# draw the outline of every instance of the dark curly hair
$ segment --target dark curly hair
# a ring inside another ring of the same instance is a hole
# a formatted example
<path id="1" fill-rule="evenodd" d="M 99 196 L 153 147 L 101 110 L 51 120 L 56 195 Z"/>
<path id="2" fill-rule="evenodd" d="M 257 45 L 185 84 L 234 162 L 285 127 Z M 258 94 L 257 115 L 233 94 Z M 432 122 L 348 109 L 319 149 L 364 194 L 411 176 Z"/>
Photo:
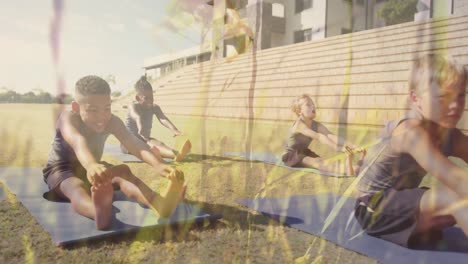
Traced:
<path id="1" fill-rule="evenodd" d="M 134 87 L 136 92 L 139 93 L 141 93 L 145 91 L 153 91 L 152 85 L 147 81 L 146 76 L 141 76 L 139 80 L 136 82 Z"/>
<path id="2" fill-rule="evenodd" d="M 100 77 L 92 75 L 87 76 L 83 77 L 76 82 L 75 89 L 75 96 L 76 98 L 81 97 L 83 97 L 91 95 L 110 95 L 111 91 L 109 84 L 103 79 Z"/>

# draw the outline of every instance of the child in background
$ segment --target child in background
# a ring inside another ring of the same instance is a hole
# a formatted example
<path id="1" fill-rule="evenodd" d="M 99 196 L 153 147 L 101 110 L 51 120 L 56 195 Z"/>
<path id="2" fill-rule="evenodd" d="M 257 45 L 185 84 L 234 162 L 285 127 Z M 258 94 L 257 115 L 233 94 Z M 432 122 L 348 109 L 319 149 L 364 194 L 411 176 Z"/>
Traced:
<path id="1" fill-rule="evenodd" d="M 315 121 L 316 113 L 315 104 L 309 95 L 303 94 L 294 100 L 292 106 L 292 110 L 298 117 L 291 128 L 285 153 L 283 154 L 282 159 L 285 164 L 292 167 L 299 167 L 316 168 L 325 172 L 341 174 L 356 175 L 360 169 L 359 165 L 353 165 L 353 152 L 362 152 L 361 162 L 365 156 L 366 151 L 351 144 L 330 132 L 324 125 Z M 347 153 L 346 164 L 341 164 L 338 162 L 331 163 L 324 160 L 308 148 L 313 139 L 332 148 L 337 151 L 342 151 Z"/>
<path id="2" fill-rule="evenodd" d="M 113 188 L 119 188 L 124 194 L 149 207 L 162 217 L 170 216 L 180 200 L 184 190 L 184 174 L 180 171 L 163 163 L 153 153 L 147 145 L 128 132 L 123 122 L 116 116 L 111 113 L 110 87 L 106 81 L 96 76 L 87 76 L 82 78 L 76 83 L 75 98 L 71 105 L 72 111 L 63 112 L 58 118 L 55 136 L 46 166 L 43 170 L 44 181 L 48 184 L 50 193 L 64 199 L 70 200 L 72 208 L 78 213 L 95 220 L 97 229 L 107 229 L 111 223 L 113 194 Z M 166 190 L 161 195 L 153 191 L 139 179 L 134 176 L 127 165 L 113 166 L 101 160 L 105 141 L 110 134 L 114 135 L 123 145 L 138 157 L 150 165 L 153 173 L 167 178 L 170 182 Z"/>
<path id="3" fill-rule="evenodd" d="M 391 122 L 384 128 L 380 135 L 381 142 L 370 149 L 369 158 L 365 160 L 364 166 L 368 168 L 357 186 L 358 198 L 355 209 L 355 217 L 368 234 L 410 248 L 425 244 L 429 244 L 442 237 L 442 230 L 457 223 L 467 236 L 468 232 L 468 170 L 455 165 L 446 157 L 453 156 L 468 162 L 468 137 L 455 127 L 464 112 L 467 80 L 466 70 L 452 59 L 436 54 L 427 54 L 415 60 L 412 69 L 409 82 L 409 98 L 413 107 L 405 117 Z M 421 187 L 420 184 L 427 173 L 436 178 L 440 184 L 433 188 Z"/>
<path id="4" fill-rule="evenodd" d="M 179 151 L 172 149 L 160 141 L 150 137 L 151 133 L 153 118 L 153 114 L 157 117 L 160 123 L 172 131 L 175 137 L 182 134 L 162 111 L 160 107 L 156 104 L 154 104 L 153 91 L 151 84 L 147 81 L 145 76 L 142 76 L 135 85 L 135 89 L 136 93 L 135 100 L 129 107 L 129 110 L 125 121 L 125 125 L 130 132 L 142 141 L 147 143 L 155 155 L 180 161 L 191 151 L 191 142 L 187 139 Z M 125 147 L 121 145 L 122 152 L 128 154 L 129 152 Z"/>

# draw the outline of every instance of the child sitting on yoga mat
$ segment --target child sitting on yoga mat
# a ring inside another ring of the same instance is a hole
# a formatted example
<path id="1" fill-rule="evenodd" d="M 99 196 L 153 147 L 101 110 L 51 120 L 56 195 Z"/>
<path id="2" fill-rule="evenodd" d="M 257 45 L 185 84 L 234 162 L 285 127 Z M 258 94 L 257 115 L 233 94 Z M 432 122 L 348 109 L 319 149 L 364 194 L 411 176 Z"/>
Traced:
<path id="1" fill-rule="evenodd" d="M 341 174 L 356 175 L 360 169 L 359 165 L 353 165 L 353 152 L 362 152 L 361 162 L 366 153 L 365 149 L 356 147 L 356 146 L 347 142 L 343 139 L 333 134 L 322 124 L 314 120 L 316 116 L 316 110 L 314 102 L 309 95 L 303 94 L 294 100 L 292 106 L 292 110 L 298 117 L 291 128 L 286 148 L 286 152 L 282 155 L 282 161 L 287 165 L 293 167 L 299 167 L 316 168 L 324 172 L 328 172 Z M 347 156 L 345 164 L 338 162 L 327 162 L 308 148 L 313 139 L 317 140 L 321 143 L 333 148 L 334 150 L 346 152 Z"/>
<path id="2" fill-rule="evenodd" d="M 425 54 L 414 61 L 409 80 L 409 99 L 411 103 L 411 109 L 406 116 L 388 123 L 379 136 L 380 142 L 371 148 L 364 163 L 365 173 L 357 186 L 358 198 L 355 209 L 355 217 L 368 234 L 409 248 L 430 244 L 442 237 L 442 230 L 457 223 L 467 236 L 468 232 L 468 170 L 456 165 L 446 157 L 451 156 L 458 157 L 468 163 L 468 137 L 455 127 L 464 113 L 467 79 L 466 70 L 452 59 L 438 54 Z M 438 183 L 434 188 L 420 187 L 421 182 L 427 173 L 438 179 Z"/>
<path id="3" fill-rule="evenodd" d="M 151 84 L 147 81 L 145 75 L 139 79 L 135 85 L 135 89 L 136 93 L 135 100 L 129 107 L 129 111 L 125 120 L 125 125 L 130 132 L 142 141 L 147 143 L 153 152 L 157 155 L 166 158 L 174 159 L 176 161 L 180 161 L 191 151 L 191 142 L 186 140 L 179 151 L 174 150 L 160 141 L 150 137 L 154 115 L 156 116 L 161 124 L 169 129 L 173 132 L 174 136 L 178 136 L 182 134 L 162 111 L 160 107 L 156 104 L 154 104 L 153 91 Z M 128 154 L 129 152 L 122 144 L 121 146 L 122 152 Z"/>
<path id="4" fill-rule="evenodd" d="M 183 172 L 164 164 L 161 159 L 155 156 L 148 146 L 130 133 L 120 119 L 111 113 L 110 86 L 102 78 L 95 76 L 87 76 L 80 79 L 76 84 L 74 100 L 71 105 L 71 111 L 62 113 L 59 117 L 56 125 L 55 136 L 46 166 L 43 170 L 43 175 L 51 193 L 61 198 L 70 200 L 72 207 L 77 213 L 95 220 L 97 229 L 105 229 L 110 226 L 112 213 L 113 187 L 118 188 L 126 195 L 151 208 L 162 217 L 170 216 L 180 200 L 184 190 L 184 176 Z M 114 135 L 124 146 L 142 160 L 151 165 L 151 173 L 158 174 L 169 179 L 168 188 L 161 195 L 153 191 L 139 179 L 134 176 L 127 165 L 114 166 L 101 161 L 105 141 L 110 134 Z"/>

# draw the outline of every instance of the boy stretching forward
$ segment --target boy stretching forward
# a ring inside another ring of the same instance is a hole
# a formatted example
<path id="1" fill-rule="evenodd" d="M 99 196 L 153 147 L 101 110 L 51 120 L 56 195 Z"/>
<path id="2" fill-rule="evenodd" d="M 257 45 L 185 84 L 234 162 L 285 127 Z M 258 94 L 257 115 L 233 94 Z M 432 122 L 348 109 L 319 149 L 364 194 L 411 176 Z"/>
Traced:
<path id="1" fill-rule="evenodd" d="M 172 131 L 175 137 L 182 134 L 169 119 L 165 116 L 160 107 L 156 104 L 154 104 L 153 89 L 150 83 L 146 79 L 146 77 L 142 76 L 135 85 L 136 96 L 135 101 L 129 106 L 129 110 L 125 121 L 125 125 L 130 132 L 142 141 L 147 143 L 155 155 L 180 161 L 191 151 L 191 142 L 187 139 L 179 151 L 177 151 L 169 147 L 162 142 L 150 137 L 153 119 L 153 114 L 157 117 L 160 123 Z M 128 150 L 125 146 L 121 145 L 122 152 L 127 154 L 132 152 Z"/>
<path id="2" fill-rule="evenodd" d="M 311 97 L 307 94 L 303 94 L 295 99 L 292 104 L 291 109 L 298 117 L 290 129 L 290 133 L 287 142 L 286 151 L 282 156 L 282 160 L 287 166 L 294 167 L 316 168 L 324 172 L 345 174 L 354 176 L 358 174 L 362 161 L 366 154 L 366 150 L 356 146 L 337 136 L 332 133 L 322 124 L 316 121 L 316 107 Z M 323 144 L 337 151 L 342 151 L 347 154 L 346 163 L 342 164 L 335 162 L 331 163 L 326 161 L 313 151 L 309 149 L 309 146 L 314 139 Z M 354 166 L 353 161 L 354 152 L 361 152 L 361 160 Z"/>
<path id="3" fill-rule="evenodd" d="M 75 92 L 75 101 L 71 103 L 72 112 L 63 112 L 58 118 L 55 137 L 53 141 L 47 164 L 43 171 L 44 179 L 52 193 L 62 198 L 70 200 L 72 208 L 78 213 L 95 220 L 97 229 L 105 229 L 109 227 L 111 220 L 113 193 L 113 188 L 119 188 L 126 195 L 151 208 L 162 217 L 169 217 L 177 205 L 183 189 L 184 176 L 182 172 L 166 165 L 152 153 L 148 146 L 129 133 L 120 119 L 111 113 L 110 87 L 106 81 L 96 76 L 87 76 L 82 78 L 76 83 Z M 100 160 L 102 156 L 105 141 L 110 134 L 114 135 L 123 145 L 138 157 L 153 167 L 153 172 L 167 178 L 170 182 L 165 192 L 161 195 L 153 191 L 139 179 L 134 176 L 127 165 L 113 166 Z"/>
<path id="4" fill-rule="evenodd" d="M 368 234 L 407 247 L 412 247 L 428 243 L 441 238 L 443 229 L 457 223 L 468 236 L 468 170 L 455 165 L 446 157 L 455 155 L 468 163 L 468 137 L 455 127 L 464 112 L 467 80 L 466 70 L 452 60 L 437 54 L 427 54 L 415 60 L 409 82 L 409 98 L 413 107 L 406 116 L 389 123 L 381 133 L 381 141 L 370 150 L 369 158 L 364 164 L 368 169 L 358 184 L 358 199 L 355 209 L 355 217 Z M 430 189 L 419 185 L 427 173 L 439 180 L 440 185 Z M 375 159 L 373 163 L 368 162 Z"/>

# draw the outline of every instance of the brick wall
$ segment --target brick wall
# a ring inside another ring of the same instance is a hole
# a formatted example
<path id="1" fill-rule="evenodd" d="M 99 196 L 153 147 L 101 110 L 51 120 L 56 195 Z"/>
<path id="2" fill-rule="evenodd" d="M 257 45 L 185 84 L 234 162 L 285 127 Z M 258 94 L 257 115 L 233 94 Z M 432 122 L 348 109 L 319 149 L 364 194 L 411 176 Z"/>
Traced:
<path id="1" fill-rule="evenodd" d="M 343 35 L 322 40 L 291 45 L 246 54 L 216 62 L 207 62 L 198 65 L 173 81 L 156 88 L 156 99 L 166 113 L 174 115 L 249 119 L 279 121 L 289 121 L 295 118 L 289 108 L 291 100 L 304 92 L 312 95 L 318 107 L 318 120 L 331 125 L 344 125 L 354 127 L 380 127 L 386 121 L 400 117 L 408 109 L 407 94 L 407 81 L 412 58 L 416 55 L 431 51 L 445 52 L 453 56 L 463 65 L 468 65 L 468 16 L 454 16 L 449 18 L 420 22 L 412 22 L 383 28 Z M 458 127 L 468 133 L 468 106 Z"/>

